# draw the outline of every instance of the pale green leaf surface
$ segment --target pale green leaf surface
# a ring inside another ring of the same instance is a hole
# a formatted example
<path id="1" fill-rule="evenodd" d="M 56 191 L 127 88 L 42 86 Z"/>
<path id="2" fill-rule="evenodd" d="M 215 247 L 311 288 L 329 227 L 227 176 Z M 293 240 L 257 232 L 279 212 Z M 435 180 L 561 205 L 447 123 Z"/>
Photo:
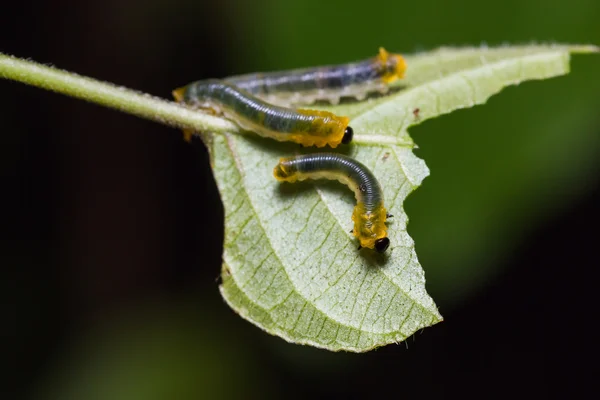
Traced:
<path id="1" fill-rule="evenodd" d="M 331 350 L 364 351 L 387 344 L 400 342 L 418 330 L 441 321 L 442 317 L 425 289 L 425 277 L 416 255 L 413 242 L 406 231 L 408 219 L 403 209 L 403 201 L 429 173 L 427 166 L 412 153 L 412 140 L 406 131 L 409 126 L 454 110 L 483 103 L 504 87 L 527 80 L 548 78 L 568 73 L 569 53 L 598 51 L 595 47 L 559 46 L 525 46 L 521 47 L 443 49 L 407 57 L 408 70 L 406 79 L 396 85 L 399 90 L 390 95 L 361 102 L 322 107 L 352 118 L 351 123 L 355 131 L 355 143 L 344 151 L 362 162 L 374 172 L 382 184 L 387 208 L 394 216 L 389 225 L 390 248 L 384 257 L 365 249 L 359 251 L 351 233 L 352 223 L 350 218 L 354 204 L 354 194 L 340 184 L 322 181 L 294 184 L 281 184 L 272 177 L 272 170 L 280 157 L 308 150 L 295 145 L 277 143 L 251 134 L 225 133 L 205 136 L 225 211 L 225 238 L 221 292 L 228 304 L 243 317 L 270 333 L 292 342 L 312 345 Z M 418 119 L 412 112 L 419 107 Z"/>

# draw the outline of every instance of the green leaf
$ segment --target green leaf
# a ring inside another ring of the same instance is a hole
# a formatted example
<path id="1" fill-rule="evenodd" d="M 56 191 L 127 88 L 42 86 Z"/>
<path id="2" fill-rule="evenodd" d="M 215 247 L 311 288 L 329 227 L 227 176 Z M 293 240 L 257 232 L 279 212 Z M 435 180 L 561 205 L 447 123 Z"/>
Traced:
<path id="1" fill-rule="evenodd" d="M 406 129 L 410 126 L 454 110 L 481 104 L 504 87 L 533 79 L 543 79 L 568 73 L 570 52 L 595 52 L 597 48 L 590 46 L 562 46 L 551 45 L 495 48 L 447 48 L 407 57 L 407 78 L 398 84 L 394 94 L 361 102 L 323 107 L 338 114 L 351 116 L 356 140 L 346 151 L 371 169 L 381 182 L 389 212 L 395 216 L 389 226 L 390 248 L 384 257 L 365 250 L 359 251 L 351 233 L 352 223 L 350 218 L 354 204 L 354 194 L 340 184 L 324 181 L 296 184 L 281 184 L 272 177 L 272 170 L 280 157 L 300 152 L 314 151 L 253 136 L 228 133 L 205 136 L 225 210 L 226 223 L 221 292 L 228 304 L 243 317 L 268 332 L 289 341 L 328 349 L 361 352 L 386 344 L 400 342 L 418 330 L 443 320 L 425 289 L 425 277 L 416 255 L 413 242 L 406 230 L 408 219 L 403 209 L 403 201 L 430 173 L 425 163 L 414 155 L 412 141 Z"/>

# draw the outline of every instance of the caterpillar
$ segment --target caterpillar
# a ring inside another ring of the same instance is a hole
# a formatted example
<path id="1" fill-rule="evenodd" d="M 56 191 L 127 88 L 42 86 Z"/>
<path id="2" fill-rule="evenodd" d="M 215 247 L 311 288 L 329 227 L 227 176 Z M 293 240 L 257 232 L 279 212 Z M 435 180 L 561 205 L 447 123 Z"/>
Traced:
<path id="1" fill-rule="evenodd" d="M 406 62 L 400 55 L 389 53 L 381 47 L 377 56 L 366 60 L 348 64 L 300 69 L 288 71 L 247 74 L 226 78 L 220 83 L 215 80 L 196 81 L 184 87 L 174 90 L 173 94 L 177 101 L 198 105 L 216 112 L 223 112 L 227 118 L 234 120 L 243 128 L 280 141 L 292 141 L 307 146 L 315 145 L 321 147 L 328 145 L 335 147 L 341 143 L 347 144 L 352 140 L 353 132 L 351 127 L 347 126 L 347 119 L 327 112 L 301 109 L 295 112 L 281 108 L 311 104 L 319 100 L 327 100 L 333 104 L 337 104 L 342 96 L 352 96 L 359 100 L 364 99 L 368 93 L 376 91 L 384 93 L 389 90 L 389 84 L 403 77 L 406 69 Z M 192 133 L 184 130 L 185 141 L 190 141 Z M 336 124 L 345 125 L 345 129 L 333 129 Z M 267 103 L 278 104 L 278 108 Z"/>
<path id="2" fill-rule="evenodd" d="M 387 236 L 386 218 L 391 217 L 384 208 L 383 193 L 380 185 L 373 173 L 364 165 L 350 157 L 339 154 L 329 153 L 314 153 L 316 154 L 294 156 L 280 159 L 273 171 L 275 178 L 280 181 L 291 182 L 322 178 L 340 181 L 354 191 L 357 203 L 353 210 L 352 219 L 354 223 L 353 235 L 360 241 L 360 246 L 376 250 L 377 252 L 382 253 L 389 247 L 390 242 Z"/>
<path id="3" fill-rule="evenodd" d="M 205 108 L 217 113 L 223 113 L 225 117 L 234 121 L 243 129 L 280 141 L 290 141 L 298 143 L 304 146 L 313 146 L 321 147 L 328 145 L 335 148 L 341 143 L 346 144 L 352 140 L 353 134 L 352 128 L 348 124 L 350 119 L 325 111 L 287 108 L 270 104 L 237 87 L 230 83 L 219 80 L 214 79 L 195 82 L 182 88 L 177 89 L 172 93 L 177 101 Z M 189 131 L 184 133 L 189 136 Z"/>
<path id="4" fill-rule="evenodd" d="M 226 81 L 270 103 L 290 106 L 307 105 L 319 100 L 326 100 L 333 104 L 337 104 L 341 97 L 354 97 L 358 100 L 364 99 L 368 93 L 375 92 L 386 93 L 389 89 L 389 84 L 404 77 L 406 62 L 400 55 L 389 53 L 381 47 L 377 56 L 365 60 L 347 64 L 298 69 L 287 71 L 247 74 L 225 78 Z"/>

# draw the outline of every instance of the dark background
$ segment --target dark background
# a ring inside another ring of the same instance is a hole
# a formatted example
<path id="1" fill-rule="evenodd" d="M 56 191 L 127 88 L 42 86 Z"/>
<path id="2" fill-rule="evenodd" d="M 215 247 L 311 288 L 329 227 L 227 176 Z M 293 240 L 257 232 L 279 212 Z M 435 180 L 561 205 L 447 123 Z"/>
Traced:
<path id="1" fill-rule="evenodd" d="M 406 397 L 501 397 L 527 394 L 539 397 L 562 397 L 594 389 L 595 334 L 600 186 L 600 56 L 574 56 L 570 76 L 508 88 L 485 105 L 426 122 L 410 131 L 432 173 L 406 203 L 411 233 L 433 297 L 446 320 L 406 341 L 362 355 L 337 353 L 288 344 L 239 318 L 224 304 L 218 292 L 223 221 L 222 210 L 203 144 L 197 139 L 188 145 L 177 130 L 14 82 L 0 81 L 0 169 L 2 184 L 0 261 L 2 268 L 2 389 L 10 398 L 63 399 L 165 399 L 328 396 L 359 397 L 388 394 Z M 22 2 L 4 6 L 0 16 L 0 51 L 27 58 L 164 97 L 175 87 L 205 77 L 351 61 L 372 56 L 379 46 L 405 54 L 447 45 L 526 43 L 534 40 L 600 44 L 600 3 L 594 0 L 566 1 L 443 2 L 275 1 L 140 0 L 92 2 L 66 0 Z"/>

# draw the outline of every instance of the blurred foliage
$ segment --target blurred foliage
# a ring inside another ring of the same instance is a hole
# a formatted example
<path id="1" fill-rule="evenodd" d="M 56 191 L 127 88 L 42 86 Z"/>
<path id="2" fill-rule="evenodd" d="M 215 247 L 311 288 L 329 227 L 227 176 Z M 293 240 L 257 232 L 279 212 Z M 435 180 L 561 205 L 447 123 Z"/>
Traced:
<path id="1" fill-rule="evenodd" d="M 113 314 L 110 319 L 90 329 L 90 333 L 80 335 L 66 356 L 36 389 L 38 399 L 143 400 L 254 397 L 256 389 L 260 387 L 261 396 L 265 396 L 272 390 L 261 382 L 260 374 L 251 365 L 252 355 L 234 340 L 233 336 L 208 328 L 203 322 L 212 318 L 210 313 L 190 306 L 199 299 L 188 299 L 187 305 L 182 302 L 151 302 Z M 229 383 L 235 380 L 235 386 Z"/>

